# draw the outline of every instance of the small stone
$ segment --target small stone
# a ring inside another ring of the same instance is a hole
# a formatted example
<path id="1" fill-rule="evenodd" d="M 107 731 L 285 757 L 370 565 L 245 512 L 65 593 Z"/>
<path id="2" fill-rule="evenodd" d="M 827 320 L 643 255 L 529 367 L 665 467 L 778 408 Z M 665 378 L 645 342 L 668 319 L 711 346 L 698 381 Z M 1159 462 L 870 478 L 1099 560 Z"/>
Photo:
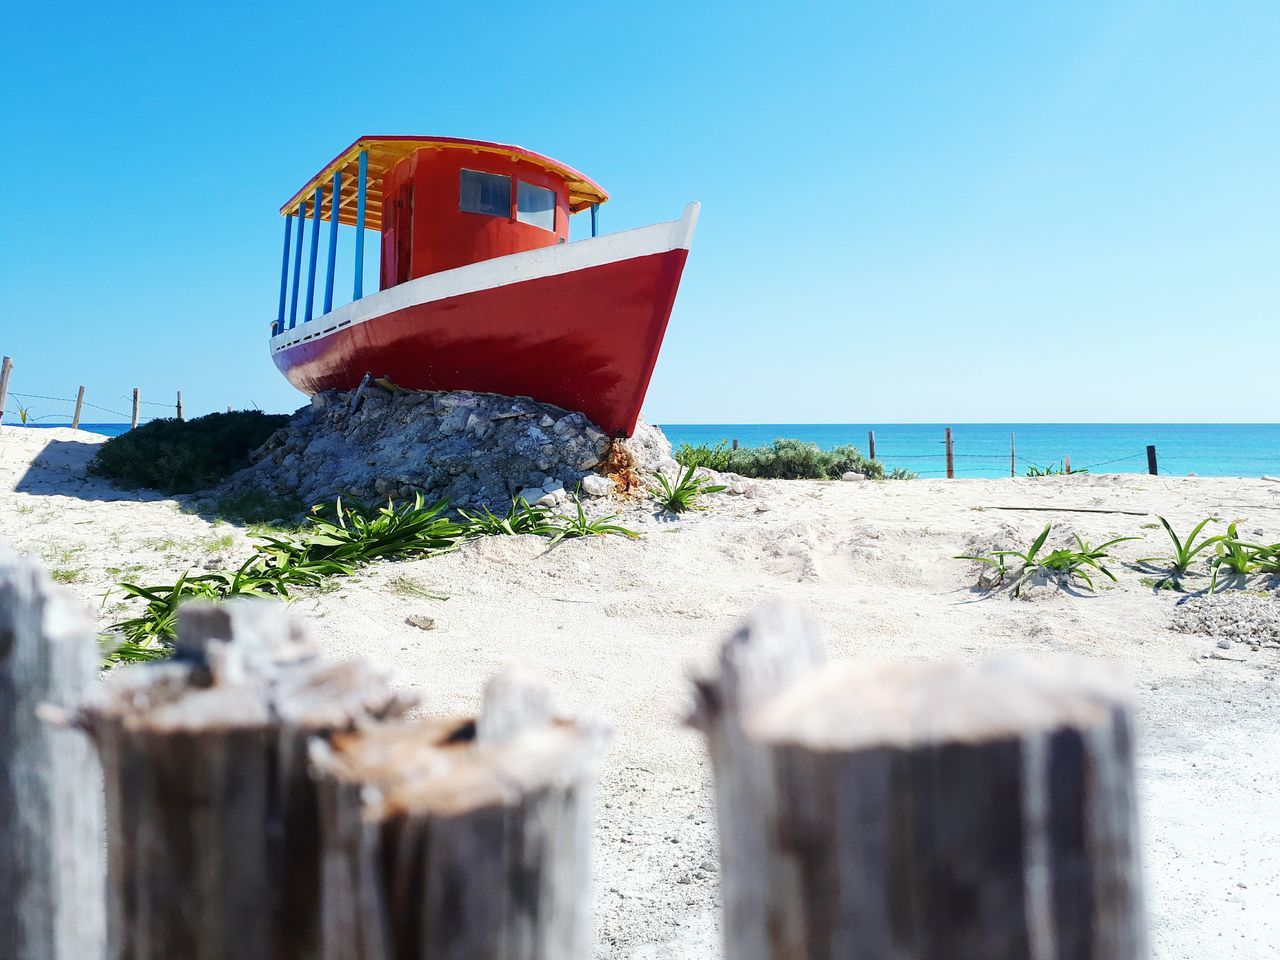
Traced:
<path id="1" fill-rule="evenodd" d="M 718 865 L 715 861 L 709 860 L 704 860 L 700 865 L 700 869 L 709 872 L 718 872 Z"/>
<path id="2" fill-rule="evenodd" d="M 1222 638 L 1217 641 L 1217 646 L 1221 649 L 1227 650 L 1231 649 L 1232 644 L 1230 639 L 1226 638 Z"/>
<path id="3" fill-rule="evenodd" d="M 844 481 L 858 481 L 865 480 L 865 475 L 862 473 L 850 471 L 842 474 L 841 479 Z"/>
<path id="4" fill-rule="evenodd" d="M 434 630 L 436 627 L 436 622 L 434 618 L 429 616 L 415 614 L 406 617 L 405 622 L 407 624 L 423 630 Z"/>
<path id="5" fill-rule="evenodd" d="M 582 492 L 592 497 L 601 497 L 608 496 L 616 491 L 616 484 L 606 477 L 594 474 L 583 477 L 581 484 Z"/>
<path id="6" fill-rule="evenodd" d="M 531 505 L 542 499 L 546 495 L 541 487 L 526 487 L 518 491 L 515 496 L 515 499 L 521 499 Z"/>
<path id="7" fill-rule="evenodd" d="M 757 502 L 755 510 L 759 513 L 772 511 L 773 507 L 772 504 L 766 501 Z"/>

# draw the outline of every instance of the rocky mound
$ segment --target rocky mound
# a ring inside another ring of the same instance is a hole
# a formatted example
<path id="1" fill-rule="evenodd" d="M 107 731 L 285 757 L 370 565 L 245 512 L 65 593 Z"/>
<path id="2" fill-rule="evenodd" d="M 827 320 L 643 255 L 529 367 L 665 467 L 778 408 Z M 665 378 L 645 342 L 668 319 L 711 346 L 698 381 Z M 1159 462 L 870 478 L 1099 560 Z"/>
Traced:
<path id="1" fill-rule="evenodd" d="M 413 393 L 367 385 L 360 391 L 318 393 L 252 455 L 253 464 L 230 478 L 219 492 L 232 495 L 253 493 L 317 504 L 341 494 L 366 501 L 422 493 L 429 502 L 446 498 L 453 506 L 482 505 L 504 511 L 515 496 L 549 505 L 565 501 L 580 484 L 584 494 L 597 497 L 630 490 L 671 457 L 671 445 L 659 429 L 641 421 L 630 440 L 614 441 L 581 414 L 524 398 L 465 392 Z"/>

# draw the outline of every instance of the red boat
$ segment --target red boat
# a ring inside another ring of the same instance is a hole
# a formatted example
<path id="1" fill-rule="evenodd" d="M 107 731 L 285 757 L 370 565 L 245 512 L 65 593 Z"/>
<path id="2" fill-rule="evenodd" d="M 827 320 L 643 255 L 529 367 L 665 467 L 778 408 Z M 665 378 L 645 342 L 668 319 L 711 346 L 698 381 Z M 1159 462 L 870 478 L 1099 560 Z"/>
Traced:
<path id="1" fill-rule="evenodd" d="M 700 205 L 689 203 L 680 219 L 598 237 L 598 210 L 608 193 L 582 174 L 550 158 L 516 146 L 455 138 L 362 137 L 336 157 L 281 208 L 286 224 L 279 307 L 269 344 L 274 362 L 291 383 L 305 393 L 355 388 L 368 373 L 409 389 L 478 391 L 529 397 L 581 412 L 611 435 L 628 436 L 634 429 L 661 345 L 694 231 Z M 355 226 L 355 278 L 352 302 L 332 308 L 338 224 Z M 381 290 L 362 295 L 365 230 L 381 231 Z M 322 310 L 315 310 L 321 220 L 329 220 Z M 569 242 L 569 215 L 590 210 L 592 238 Z M 303 245 L 309 246 L 308 269 L 303 273 Z"/>

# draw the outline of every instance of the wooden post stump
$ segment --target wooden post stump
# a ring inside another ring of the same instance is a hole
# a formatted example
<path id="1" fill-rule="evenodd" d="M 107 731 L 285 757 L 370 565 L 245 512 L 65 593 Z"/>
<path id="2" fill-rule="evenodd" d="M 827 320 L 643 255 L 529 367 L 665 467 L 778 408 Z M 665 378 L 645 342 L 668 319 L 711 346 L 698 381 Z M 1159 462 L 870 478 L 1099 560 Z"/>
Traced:
<path id="1" fill-rule="evenodd" d="M 1155 445 L 1147 445 L 1146 451 L 1149 475 L 1158 475 L 1158 467 L 1156 449 Z"/>
<path id="2" fill-rule="evenodd" d="M 875 435 L 874 431 L 868 431 L 868 455 L 869 459 L 874 461 L 876 458 L 876 454 Z"/>
<path id="3" fill-rule="evenodd" d="M 313 734 L 347 729 L 369 720 L 402 713 L 408 704 L 390 691 L 383 677 L 359 662 L 322 662 L 300 627 L 278 603 L 242 600 L 215 606 L 192 603 L 181 608 L 175 655 L 170 661 L 115 670 L 75 719 L 97 744 L 104 768 L 108 824 L 108 960 L 308 960 L 320 956 L 320 855 L 316 790 L 306 771 L 306 739 Z"/>
<path id="4" fill-rule="evenodd" d="M 587 960 L 592 954 L 589 853 L 592 794 L 605 730 L 589 723 L 553 719 L 547 688 L 518 672 L 504 672 L 490 682 L 479 719 L 386 724 L 312 741 L 312 766 L 319 781 L 324 843 L 324 957 L 328 960 Z"/>
<path id="5" fill-rule="evenodd" d="M 783 635 L 748 630 L 725 645 L 734 649 L 734 665 L 697 681 L 698 725 L 707 732 L 720 809 L 727 956 L 738 960 L 820 958 L 851 960 L 1032 960 L 1039 959 L 1139 960 L 1147 955 L 1140 885 L 1130 711 L 1125 686 L 1093 663 L 1011 661 L 975 666 L 946 663 L 834 663 L 800 675 L 779 660 L 779 652 L 793 648 L 797 662 L 807 657 L 813 638 L 798 632 L 789 645 Z M 742 675 L 760 677 L 750 707 L 740 701 Z M 730 910 L 747 901 L 761 906 L 761 916 L 744 920 Z M 758 836 L 752 859 L 740 856 L 739 843 Z"/>
<path id="6" fill-rule="evenodd" d="M 2 421 L 6 406 L 6 402 L 9 382 L 13 365 L 12 360 L 9 356 L 4 356 L 0 361 L 0 421 Z"/>
<path id="7" fill-rule="evenodd" d="M 138 388 L 134 388 L 132 398 L 131 430 L 137 428 L 139 417 L 139 406 L 140 400 Z"/>
<path id="8" fill-rule="evenodd" d="M 79 387 L 74 410 L 72 426 L 73 430 L 79 429 L 83 404 L 84 403 L 85 387 L 82 385 Z"/>
<path id="9" fill-rule="evenodd" d="M 765 834 L 774 813 L 774 774 L 770 752 L 748 738 L 744 729 L 748 717 L 802 674 L 826 661 L 825 651 L 815 629 L 795 609 L 768 606 L 752 613 L 736 633 L 723 644 L 715 670 L 695 678 L 695 706 L 689 722 L 703 732 L 712 761 L 717 797 L 725 957 L 743 960 L 768 958 L 767 930 L 770 890 L 753 876 L 768 862 L 770 843 Z"/>
<path id="10" fill-rule="evenodd" d="M 954 479 L 954 455 L 952 429 L 947 427 L 944 434 L 945 453 L 946 475 L 948 479 Z"/>
<path id="11" fill-rule="evenodd" d="M 19 558 L 0 542 L 0 955 L 11 960 L 101 960 L 104 948 L 104 899 L 103 812 L 99 766 L 90 745 L 75 733 L 43 723 L 37 716 L 37 707 L 67 708 L 78 704 L 96 683 L 98 652 L 92 616 L 84 604 L 53 582 L 37 562 Z"/>

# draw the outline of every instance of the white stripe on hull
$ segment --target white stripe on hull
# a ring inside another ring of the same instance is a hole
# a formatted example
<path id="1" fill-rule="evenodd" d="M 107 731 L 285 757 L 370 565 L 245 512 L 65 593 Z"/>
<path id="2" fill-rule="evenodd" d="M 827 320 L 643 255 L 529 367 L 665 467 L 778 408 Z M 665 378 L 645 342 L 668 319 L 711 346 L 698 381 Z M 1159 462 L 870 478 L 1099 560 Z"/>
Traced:
<path id="1" fill-rule="evenodd" d="M 687 205 L 680 219 L 565 244 L 561 244 L 495 258 L 414 279 L 367 296 L 272 337 L 269 345 L 273 354 L 301 343 L 321 339 L 337 331 L 408 307 L 535 279 L 563 274 L 677 249 L 689 249 L 701 206 L 696 201 Z"/>

